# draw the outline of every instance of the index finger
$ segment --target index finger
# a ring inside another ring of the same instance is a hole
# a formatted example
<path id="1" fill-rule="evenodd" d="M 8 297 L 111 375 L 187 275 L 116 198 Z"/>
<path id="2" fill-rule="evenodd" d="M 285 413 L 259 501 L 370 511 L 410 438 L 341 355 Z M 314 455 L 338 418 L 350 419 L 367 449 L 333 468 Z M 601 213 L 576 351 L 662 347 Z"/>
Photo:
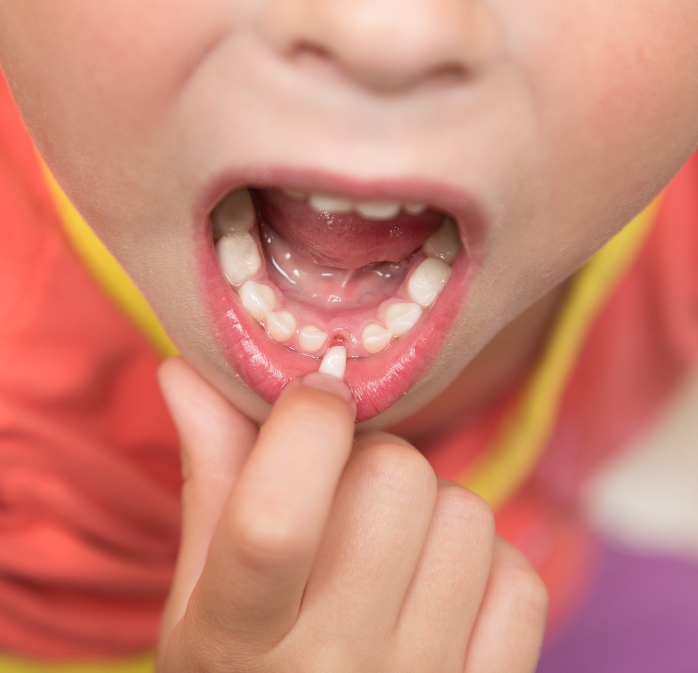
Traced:
<path id="1" fill-rule="evenodd" d="M 354 436 L 355 405 L 348 387 L 338 379 L 325 374 L 311 374 L 300 381 L 294 382 L 283 392 L 261 430 L 256 444 L 235 485 L 213 540 L 205 569 L 194 597 L 208 622 L 223 628 L 228 639 L 244 632 L 246 644 L 262 650 L 278 641 L 289 631 L 296 619 L 304 589 L 323 533 L 339 480 L 350 453 Z"/>

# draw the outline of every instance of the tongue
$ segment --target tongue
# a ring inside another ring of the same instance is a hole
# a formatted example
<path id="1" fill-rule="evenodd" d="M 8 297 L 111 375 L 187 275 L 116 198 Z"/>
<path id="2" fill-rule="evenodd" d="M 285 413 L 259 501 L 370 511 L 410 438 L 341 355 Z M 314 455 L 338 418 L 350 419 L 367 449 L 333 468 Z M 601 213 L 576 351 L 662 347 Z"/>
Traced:
<path id="1" fill-rule="evenodd" d="M 429 210 L 415 216 L 401 212 L 397 217 L 386 221 L 372 221 L 353 213 L 337 214 L 315 211 L 308 203 L 285 195 L 277 190 L 251 190 L 252 197 L 262 217 L 293 246 L 298 253 L 318 264 L 346 269 L 356 269 L 377 262 L 399 262 L 407 258 L 437 229 L 443 219 L 443 215 Z"/>

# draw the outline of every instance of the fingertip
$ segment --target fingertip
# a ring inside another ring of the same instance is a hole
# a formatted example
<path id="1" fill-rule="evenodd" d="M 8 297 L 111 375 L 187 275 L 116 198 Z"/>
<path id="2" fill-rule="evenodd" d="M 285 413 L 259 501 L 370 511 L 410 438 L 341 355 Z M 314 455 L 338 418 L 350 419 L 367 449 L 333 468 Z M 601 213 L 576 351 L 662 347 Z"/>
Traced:
<path id="1" fill-rule="evenodd" d="M 342 380 L 329 374 L 318 372 L 314 372 L 307 375 L 301 379 L 301 384 L 307 387 L 327 391 L 343 399 L 349 404 L 355 406 L 355 399 L 348 385 Z"/>

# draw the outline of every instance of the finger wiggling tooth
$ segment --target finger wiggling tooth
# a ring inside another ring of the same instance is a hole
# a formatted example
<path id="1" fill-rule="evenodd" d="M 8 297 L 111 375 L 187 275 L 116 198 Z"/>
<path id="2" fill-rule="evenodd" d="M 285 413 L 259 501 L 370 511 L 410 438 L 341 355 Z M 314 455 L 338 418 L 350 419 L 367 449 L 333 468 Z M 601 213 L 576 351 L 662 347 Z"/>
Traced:
<path id="1" fill-rule="evenodd" d="M 329 374 L 343 380 L 346 366 L 347 352 L 345 346 L 334 346 L 329 348 L 323 358 L 319 368 L 319 372 Z"/>
<path id="2" fill-rule="evenodd" d="M 446 217 L 437 231 L 432 234 L 423 245 L 422 250 L 427 256 L 441 259 L 448 264 L 452 263 L 458 253 L 461 244 L 458 229 L 452 218 Z"/>
<path id="3" fill-rule="evenodd" d="M 385 325 L 397 338 L 408 332 L 419 320 L 423 312 L 422 308 L 418 304 L 414 303 L 401 302 L 390 304 L 386 310 Z"/>
<path id="4" fill-rule="evenodd" d="M 252 281 L 248 281 L 242 285 L 239 291 L 239 296 L 242 303 L 245 308 L 252 316 L 256 320 L 260 322 L 264 320 L 269 312 L 273 311 L 276 304 L 276 295 L 273 289 L 266 285 Z"/>
<path id="5" fill-rule="evenodd" d="M 302 350 L 309 354 L 313 354 L 319 352 L 324 346 L 329 335 L 314 325 L 304 325 L 299 332 L 299 345 Z"/>
<path id="6" fill-rule="evenodd" d="M 269 335 L 276 341 L 281 343 L 289 340 L 295 334 L 297 326 L 297 320 L 294 314 L 289 311 L 281 310 L 283 311 L 273 311 L 266 314 L 266 325 Z"/>
<path id="7" fill-rule="evenodd" d="M 389 345 L 393 338 L 393 334 L 391 330 L 387 329 L 380 324 L 372 323 L 366 326 L 362 332 L 362 344 L 366 351 L 371 354 L 375 354 L 384 350 Z"/>
<path id="8" fill-rule="evenodd" d="M 451 267 L 440 259 L 428 257 L 420 263 L 408 279 L 407 290 L 411 299 L 423 308 L 429 308 L 434 304 L 450 277 L 451 273 Z"/>
<path id="9" fill-rule="evenodd" d="M 244 233 L 249 232 L 255 225 L 255 212 L 249 190 L 243 189 L 229 194 L 214 210 L 211 215 L 214 238 L 218 238 L 227 234 L 239 232 Z"/>
<path id="10" fill-rule="evenodd" d="M 251 234 L 243 232 L 224 235 L 216 244 L 216 251 L 221 269 L 228 280 L 233 286 L 238 286 L 257 274 L 261 268 L 261 256 L 256 242 Z"/>

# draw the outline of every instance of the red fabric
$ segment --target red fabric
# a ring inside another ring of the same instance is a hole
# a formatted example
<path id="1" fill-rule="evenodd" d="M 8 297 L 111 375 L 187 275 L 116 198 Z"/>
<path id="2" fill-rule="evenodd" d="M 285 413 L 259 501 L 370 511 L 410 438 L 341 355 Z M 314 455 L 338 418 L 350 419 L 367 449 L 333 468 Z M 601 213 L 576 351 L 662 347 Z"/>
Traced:
<path id="1" fill-rule="evenodd" d="M 151 647 L 156 638 L 160 612 L 169 587 L 178 543 L 180 481 L 176 435 L 156 385 L 155 372 L 159 359 L 148 343 L 96 286 L 65 239 L 28 136 L 6 88 L 0 80 L 0 416 L 0 650 L 53 659 L 130 654 Z"/>

